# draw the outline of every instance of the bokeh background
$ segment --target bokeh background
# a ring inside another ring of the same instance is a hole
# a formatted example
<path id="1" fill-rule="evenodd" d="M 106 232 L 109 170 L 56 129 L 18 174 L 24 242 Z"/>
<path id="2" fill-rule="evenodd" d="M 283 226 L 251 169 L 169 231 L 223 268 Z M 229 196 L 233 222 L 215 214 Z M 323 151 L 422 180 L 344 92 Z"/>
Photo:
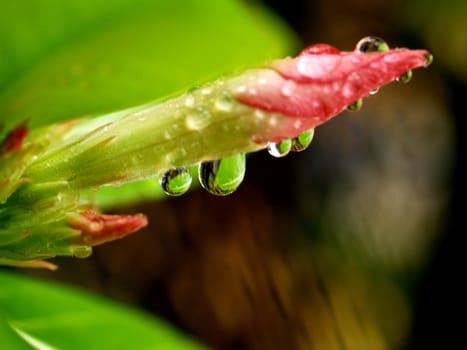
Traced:
<path id="1" fill-rule="evenodd" d="M 146 212 L 151 225 L 132 237 L 97 248 L 91 258 L 84 260 L 56 259 L 61 268 L 55 274 L 39 271 L 29 273 L 79 286 L 140 307 L 161 317 L 217 349 L 404 349 L 453 348 L 462 339 L 460 306 L 464 295 L 461 289 L 463 254 L 460 238 L 464 230 L 462 204 L 465 192 L 465 139 L 462 134 L 465 130 L 467 67 L 467 2 L 460 0 L 439 1 L 297 0 L 263 0 L 263 4 L 288 23 L 296 33 L 301 46 L 323 41 L 344 50 L 351 50 L 359 39 L 368 35 L 381 36 L 392 46 L 427 48 L 436 58 L 429 70 L 416 70 L 410 84 L 392 84 L 364 101 L 364 108 L 358 113 L 346 112 L 315 131 L 315 139 L 307 151 L 276 160 L 263 151 L 249 156 L 245 181 L 236 193 L 225 198 L 215 197 L 198 188 L 184 196 L 122 209 L 122 212 Z"/>

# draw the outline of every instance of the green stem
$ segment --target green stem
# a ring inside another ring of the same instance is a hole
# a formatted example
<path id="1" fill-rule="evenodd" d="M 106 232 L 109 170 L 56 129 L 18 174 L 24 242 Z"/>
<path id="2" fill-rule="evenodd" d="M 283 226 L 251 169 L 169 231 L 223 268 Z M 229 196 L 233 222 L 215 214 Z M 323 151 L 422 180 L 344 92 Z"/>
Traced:
<path id="1" fill-rule="evenodd" d="M 157 176 L 174 166 L 189 166 L 204 160 L 219 159 L 242 152 L 250 152 L 265 148 L 265 143 L 255 143 L 255 136 L 262 133 L 281 118 L 287 118 L 281 115 L 269 113 L 249 107 L 235 100 L 231 95 L 236 91 L 245 87 L 245 83 L 259 74 L 266 75 L 271 74 L 269 69 L 248 70 L 240 75 L 219 80 L 188 92 L 178 97 L 159 104 L 149 105 L 126 112 L 121 112 L 85 122 L 71 129 L 53 149 L 43 154 L 27 168 L 24 176 L 32 178 L 34 183 L 57 181 L 67 181 L 72 190 L 83 190 L 106 185 L 116 185 Z M 87 130 L 92 130 L 98 124 L 98 129 L 87 134 Z"/>

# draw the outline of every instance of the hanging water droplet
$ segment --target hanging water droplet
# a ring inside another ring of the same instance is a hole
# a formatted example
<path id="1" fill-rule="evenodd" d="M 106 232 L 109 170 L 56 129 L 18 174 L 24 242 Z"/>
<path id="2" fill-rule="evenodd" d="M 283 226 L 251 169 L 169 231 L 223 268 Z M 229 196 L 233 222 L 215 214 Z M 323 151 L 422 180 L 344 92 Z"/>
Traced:
<path id="1" fill-rule="evenodd" d="M 202 162 L 199 167 L 199 179 L 201 186 L 211 194 L 221 196 L 229 195 L 237 189 L 243 180 L 246 168 L 246 159 L 245 154 L 241 153 L 236 155 L 218 160 L 208 161 Z"/>
<path id="2" fill-rule="evenodd" d="M 71 246 L 70 248 L 72 256 L 79 258 L 85 258 L 89 257 L 92 253 L 92 247 L 90 246 Z"/>
<path id="3" fill-rule="evenodd" d="M 290 139 L 285 139 L 279 142 L 269 142 L 267 146 L 267 151 L 268 149 L 269 154 L 277 158 L 283 157 L 285 156 L 291 151 L 292 147 L 292 140 Z"/>
<path id="4" fill-rule="evenodd" d="M 347 106 L 347 110 L 352 111 L 358 111 L 362 108 L 363 104 L 363 100 L 362 99 L 358 99 L 358 100 L 351 104 Z"/>
<path id="5" fill-rule="evenodd" d="M 430 53 L 426 53 L 425 55 L 426 61 L 424 66 L 427 67 L 432 64 L 433 60 L 433 55 Z"/>
<path id="6" fill-rule="evenodd" d="M 370 96 L 371 95 L 374 95 L 378 93 L 379 91 L 379 87 L 374 89 L 373 89 L 369 91 Z"/>
<path id="7" fill-rule="evenodd" d="M 188 128 L 195 130 L 200 130 L 208 126 L 211 120 L 211 113 L 206 109 L 202 107 L 196 107 L 186 115 L 186 124 Z"/>
<path id="8" fill-rule="evenodd" d="M 409 70 L 402 74 L 396 79 L 398 82 L 407 83 L 411 80 L 413 75 L 412 70 Z"/>
<path id="9" fill-rule="evenodd" d="M 304 150 L 309 146 L 312 141 L 314 134 L 314 129 L 310 129 L 302 133 L 296 137 L 292 140 L 292 146 L 291 150 L 295 152 L 299 152 Z"/>
<path id="10" fill-rule="evenodd" d="M 374 36 L 369 36 L 361 39 L 356 45 L 355 50 L 358 51 L 366 53 L 375 52 L 381 52 L 388 51 L 389 47 L 387 43 L 382 39 L 378 37 Z"/>
<path id="11" fill-rule="evenodd" d="M 186 167 L 175 167 L 177 168 L 172 168 L 167 171 L 163 175 L 160 179 L 160 184 L 163 190 L 167 195 L 174 196 L 179 196 L 185 193 L 189 190 L 192 181 L 192 177 Z"/>

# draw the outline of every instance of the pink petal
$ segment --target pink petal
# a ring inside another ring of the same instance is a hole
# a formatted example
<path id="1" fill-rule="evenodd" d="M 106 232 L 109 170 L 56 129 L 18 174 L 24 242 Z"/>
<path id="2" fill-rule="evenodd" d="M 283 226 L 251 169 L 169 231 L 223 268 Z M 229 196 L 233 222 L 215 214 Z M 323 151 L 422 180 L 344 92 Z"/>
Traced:
<path id="1" fill-rule="evenodd" d="M 75 243 L 93 246 L 125 237 L 127 235 L 135 232 L 147 225 L 147 218 L 143 215 L 110 215 L 102 214 L 91 211 L 84 211 L 79 214 L 68 217 L 68 224 L 82 233 L 78 242 Z"/>
<path id="2" fill-rule="evenodd" d="M 410 69 L 426 66 L 429 53 L 425 50 L 395 49 L 383 52 L 377 52 L 365 53 L 357 51 L 349 52 L 340 52 L 331 46 L 324 44 L 317 44 L 306 49 L 297 57 L 274 61 L 270 66 L 272 72 L 268 75 L 266 84 L 258 79 L 249 83 L 248 88 L 236 92 L 235 97 L 241 102 L 250 106 L 271 112 L 277 112 L 294 118 L 284 118 L 277 128 L 280 133 L 266 136 L 275 139 L 296 136 L 298 121 L 302 130 L 313 128 L 341 112 L 349 105 L 361 98 L 369 95 L 370 91 L 391 82 Z"/>

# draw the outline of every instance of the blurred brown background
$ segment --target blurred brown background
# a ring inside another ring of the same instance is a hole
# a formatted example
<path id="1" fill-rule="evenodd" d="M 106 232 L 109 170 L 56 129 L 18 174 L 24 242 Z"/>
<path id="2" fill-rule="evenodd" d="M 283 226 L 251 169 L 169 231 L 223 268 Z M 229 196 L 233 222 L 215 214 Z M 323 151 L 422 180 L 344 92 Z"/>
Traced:
<path id="1" fill-rule="evenodd" d="M 217 349 L 405 349 L 452 348 L 462 338 L 456 315 L 461 317 L 460 304 L 462 210 L 465 170 L 463 163 L 465 138 L 461 138 L 466 114 L 467 54 L 467 10 L 466 1 L 392 1 L 344 0 L 320 1 L 264 0 L 266 4 L 295 29 L 304 46 L 316 42 L 325 42 L 344 50 L 351 50 L 359 39 L 368 35 L 379 35 L 391 45 L 430 49 L 436 59 L 428 70 L 416 70 L 410 84 L 392 84 L 364 101 L 364 108 L 358 113 L 345 112 L 317 130 L 309 150 L 276 160 L 265 152 L 249 155 L 246 178 L 238 191 L 227 198 L 214 197 L 199 189 L 181 197 L 121 210 L 148 213 L 151 226 L 132 237 L 95 249 L 94 255 L 86 260 L 60 259 L 58 273 L 33 272 L 47 278 L 56 278 L 134 304 L 167 319 Z"/>

